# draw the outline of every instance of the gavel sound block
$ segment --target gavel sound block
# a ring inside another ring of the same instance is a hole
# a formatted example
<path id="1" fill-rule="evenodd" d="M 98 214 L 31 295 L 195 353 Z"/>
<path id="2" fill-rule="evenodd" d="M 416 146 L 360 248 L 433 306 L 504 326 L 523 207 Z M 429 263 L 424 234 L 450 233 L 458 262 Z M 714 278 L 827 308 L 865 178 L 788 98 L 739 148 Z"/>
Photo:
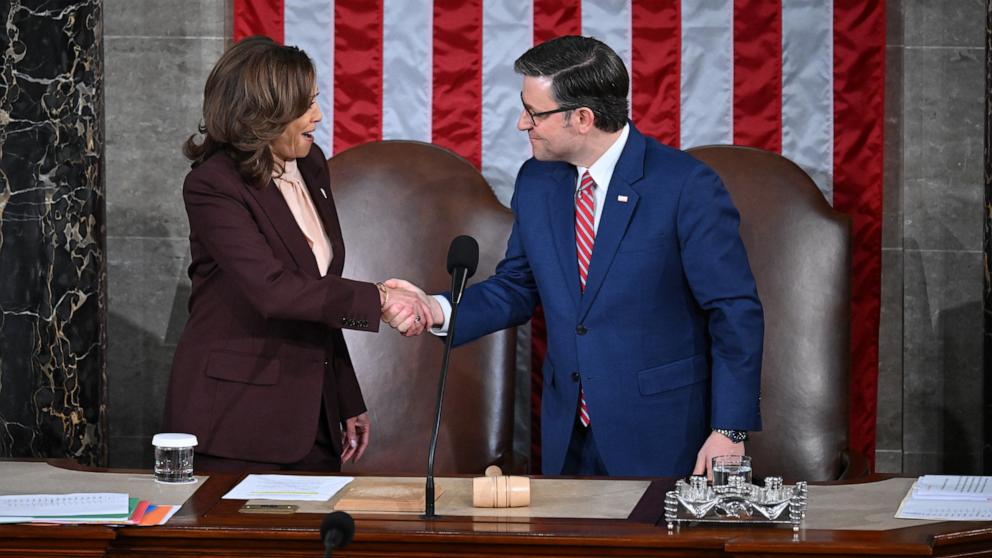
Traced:
<path id="1" fill-rule="evenodd" d="M 504 476 L 498 466 L 492 465 L 487 468 L 483 477 L 477 477 L 473 479 L 473 506 L 481 508 L 501 508 L 530 506 L 530 477 L 514 476 Z"/>

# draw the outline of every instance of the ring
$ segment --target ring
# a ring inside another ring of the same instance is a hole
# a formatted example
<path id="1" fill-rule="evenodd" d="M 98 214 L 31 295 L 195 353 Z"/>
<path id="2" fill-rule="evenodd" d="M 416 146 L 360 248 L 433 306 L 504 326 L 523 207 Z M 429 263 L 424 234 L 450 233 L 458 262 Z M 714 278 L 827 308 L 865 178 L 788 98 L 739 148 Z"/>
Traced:
<path id="1" fill-rule="evenodd" d="M 419 323 L 420 321 L 421 323 L 421 317 L 420 315 L 416 315 L 415 317 L 415 321 Z"/>

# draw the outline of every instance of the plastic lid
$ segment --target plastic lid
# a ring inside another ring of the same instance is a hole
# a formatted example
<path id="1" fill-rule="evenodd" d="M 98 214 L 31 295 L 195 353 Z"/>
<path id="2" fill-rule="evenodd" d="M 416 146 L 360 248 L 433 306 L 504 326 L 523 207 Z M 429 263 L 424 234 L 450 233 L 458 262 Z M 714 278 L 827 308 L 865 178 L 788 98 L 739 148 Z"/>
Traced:
<path id="1" fill-rule="evenodd" d="M 197 446 L 198 442 L 195 435 L 183 433 L 160 433 L 154 435 L 152 441 L 152 445 L 159 447 L 182 448 Z"/>

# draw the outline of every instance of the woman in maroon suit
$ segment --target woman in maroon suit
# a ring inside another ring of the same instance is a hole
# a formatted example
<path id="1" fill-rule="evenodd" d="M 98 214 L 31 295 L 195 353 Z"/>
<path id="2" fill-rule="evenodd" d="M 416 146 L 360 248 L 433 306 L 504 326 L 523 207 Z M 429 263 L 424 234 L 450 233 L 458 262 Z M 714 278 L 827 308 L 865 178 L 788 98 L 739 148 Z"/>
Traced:
<path id="1" fill-rule="evenodd" d="M 339 470 L 342 462 L 360 458 L 369 443 L 370 421 L 341 331 L 342 327 L 375 332 L 384 306 L 403 308 L 405 318 L 399 328 L 411 336 L 430 326 L 430 310 L 413 294 L 341 277 L 345 252 L 323 152 L 313 141 L 313 133 L 320 120 L 314 66 L 303 51 L 254 36 L 229 48 L 213 69 L 205 86 L 201 142 L 192 135 L 183 148 L 194 167 L 185 179 L 183 194 L 190 225 L 191 279 L 190 315 L 175 353 L 166 405 L 166 429 L 198 435 L 196 467 L 203 470 L 250 470 L 283 469 Z"/>

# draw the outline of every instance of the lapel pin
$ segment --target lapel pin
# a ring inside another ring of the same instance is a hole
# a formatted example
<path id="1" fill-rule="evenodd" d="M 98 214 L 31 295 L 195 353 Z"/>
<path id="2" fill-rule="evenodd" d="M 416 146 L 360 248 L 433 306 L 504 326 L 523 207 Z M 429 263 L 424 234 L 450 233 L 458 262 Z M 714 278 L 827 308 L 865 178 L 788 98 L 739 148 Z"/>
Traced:
<path id="1" fill-rule="evenodd" d="M 618 202 L 623 203 L 627 203 L 628 201 L 628 196 L 624 195 L 618 195 L 617 198 Z"/>
<path id="2" fill-rule="evenodd" d="M 326 200 L 328 197 L 328 196 L 324 188 L 321 188 L 320 190 L 322 195 Z"/>

